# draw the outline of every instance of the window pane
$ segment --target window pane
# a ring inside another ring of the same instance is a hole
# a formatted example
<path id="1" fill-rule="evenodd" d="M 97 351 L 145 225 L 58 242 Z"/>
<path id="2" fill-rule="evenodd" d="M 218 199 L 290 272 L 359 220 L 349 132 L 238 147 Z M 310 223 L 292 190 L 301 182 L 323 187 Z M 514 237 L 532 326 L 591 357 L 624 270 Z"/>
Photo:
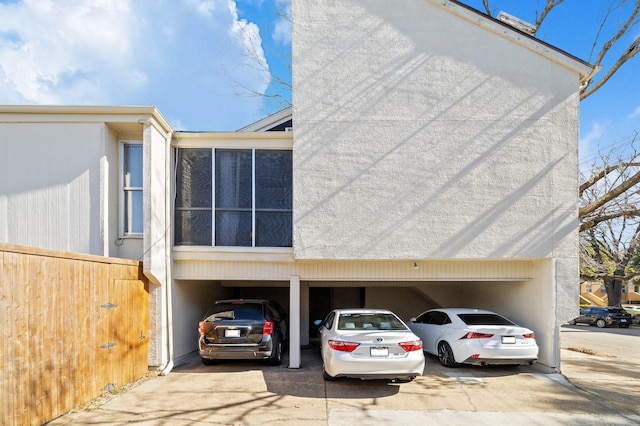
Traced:
<path id="1" fill-rule="evenodd" d="M 137 187 L 141 188 L 143 185 L 142 166 L 143 162 L 142 153 L 142 144 L 124 144 L 124 172 L 125 176 L 124 187 Z"/>
<path id="2" fill-rule="evenodd" d="M 270 150 L 256 150 L 256 208 L 261 209 L 292 209 L 292 151 Z"/>
<path id="3" fill-rule="evenodd" d="M 194 211 L 184 210 L 175 212 L 175 245 L 196 245 L 211 246 L 211 236 L 212 216 L 211 211 Z"/>
<path id="4" fill-rule="evenodd" d="M 256 246 L 263 247 L 292 247 L 292 214 L 289 212 L 256 212 Z"/>
<path id="5" fill-rule="evenodd" d="M 252 216 L 251 212 L 240 212 L 216 211 L 216 222 L 215 235 L 216 237 L 215 246 L 252 246 L 252 240 L 251 231 L 252 223 Z"/>
<path id="6" fill-rule="evenodd" d="M 250 150 L 216 150 L 215 166 L 216 168 L 215 176 L 216 208 L 237 208 L 250 209 L 252 205 L 252 156 Z"/>
<path id="7" fill-rule="evenodd" d="M 211 149 L 179 149 L 177 156 L 176 203 L 176 207 L 200 207 L 211 208 L 212 204 L 212 176 Z"/>
<path id="8" fill-rule="evenodd" d="M 125 217 L 125 234 L 139 233 L 143 233 L 143 196 L 142 191 L 138 190 L 132 191 L 125 191 L 124 209 Z"/>

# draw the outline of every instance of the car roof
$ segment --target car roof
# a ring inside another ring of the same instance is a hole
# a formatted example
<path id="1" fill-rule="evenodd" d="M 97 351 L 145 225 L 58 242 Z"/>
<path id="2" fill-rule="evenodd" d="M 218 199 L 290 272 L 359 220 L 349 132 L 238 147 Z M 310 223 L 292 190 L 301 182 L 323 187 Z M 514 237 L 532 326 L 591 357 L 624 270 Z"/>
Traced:
<path id="1" fill-rule="evenodd" d="M 251 303 L 262 304 L 269 303 L 269 301 L 264 299 L 225 299 L 223 300 L 219 300 L 215 302 L 216 304 L 229 303 L 247 303 L 247 304 Z"/>
<path id="2" fill-rule="evenodd" d="M 339 309 L 335 309 L 334 311 L 341 314 L 343 313 L 347 313 L 351 314 L 356 313 L 392 313 L 391 311 L 386 309 L 366 308 L 343 308 Z"/>
<path id="3" fill-rule="evenodd" d="M 439 311 L 444 312 L 450 314 L 469 314 L 476 313 L 489 314 L 493 314 L 500 315 L 492 311 L 480 309 L 472 308 L 435 308 L 430 310 L 426 312 L 433 311 Z"/>

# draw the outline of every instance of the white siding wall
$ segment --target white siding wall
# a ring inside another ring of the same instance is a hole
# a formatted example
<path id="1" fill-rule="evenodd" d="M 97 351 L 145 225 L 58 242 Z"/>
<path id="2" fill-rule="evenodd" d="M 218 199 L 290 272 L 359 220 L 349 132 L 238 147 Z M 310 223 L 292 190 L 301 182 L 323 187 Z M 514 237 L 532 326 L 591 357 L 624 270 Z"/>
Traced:
<path id="1" fill-rule="evenodd" d="M 28 246 L 90 254 L 103 255 L 104 249 L 101 225 L 101 209 L 104 205 L 102 200 L 101 175 L 104 171 L 105 143 L 105 124 L 19 123 L 0 123 L 0 241 Z"/>

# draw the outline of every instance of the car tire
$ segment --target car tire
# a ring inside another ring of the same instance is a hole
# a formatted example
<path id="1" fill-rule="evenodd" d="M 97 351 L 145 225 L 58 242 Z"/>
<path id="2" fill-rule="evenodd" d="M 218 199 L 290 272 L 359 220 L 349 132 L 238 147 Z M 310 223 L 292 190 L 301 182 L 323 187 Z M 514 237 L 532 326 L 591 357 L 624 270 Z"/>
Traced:
<path id="1" fill-rule="evenodd" d="M 597 319 L 595 323 L 595 325 L 599 328 L 604 328 L 606 325 L 606 323 L 604 319 Z"/>
<path id="2" fill-rule="evenodd" d="M 453 367 L 457 364 L 455 360 L 453 352 L 449 344 L 443 341 L 438 344 L 438 359 L 442 366 L 449 367 L 449 368 Z"/>
<path id="3" fill-rule="evenodd" d="M 323 379 L 326 381 L 335 381 L 336 379 L 336 377 L 330 376 L 326 371 L 323 364 Z"/>
<path id="4" fill-rule="evenodd" d="M 272 356 L 268 359 L 268 363 L 273 366 L 277 366 L 282 364 L 282 342 L 280 338 L 276 337 L 274 344 L 274 347 Z"/>
<path id="5" fill-rule="evenodd" d="M 206 358 L 201 358 L 201 360 L 202 364 L 206 366 L 210 366 L 215 364 L 215 360 Z"/>
<path id="6" fill-rule="evenodd" d="M 629 328 L 629 324 L 624 324 L 619 326 L 622 328 Z"/>

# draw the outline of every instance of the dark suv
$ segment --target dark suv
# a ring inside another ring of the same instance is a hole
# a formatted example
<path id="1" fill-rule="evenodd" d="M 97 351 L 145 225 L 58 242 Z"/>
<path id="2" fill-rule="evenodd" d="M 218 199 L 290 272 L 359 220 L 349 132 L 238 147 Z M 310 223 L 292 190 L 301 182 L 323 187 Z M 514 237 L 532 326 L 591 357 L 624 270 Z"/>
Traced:
<path id="1" fill-rule="evenodd" d="M 580 310 L 580 316 L 568 322 L 572 325 L 583 323 L 584 324 L 595 325 L 600 328 L 608 326 L 617 326 L 625 328 L 629 327 L 632 322 L 632 316 L 625 310 L 619 307 L 586 307 Z"/>
<path id="2" fill-rule="evenodd" d="M 288 333 L 287 315 L 280 305 L 273 301 L 253 299 L 232 299 L 216 301 L 199 324 L 199 330 L 200 336 L 198 342 L 199 354 L 204 365 L 212 365 L 216 359 L 265 359 L 272 365 L 280 365 L 282 361 L 283 344 L 287 341 Z"/>

